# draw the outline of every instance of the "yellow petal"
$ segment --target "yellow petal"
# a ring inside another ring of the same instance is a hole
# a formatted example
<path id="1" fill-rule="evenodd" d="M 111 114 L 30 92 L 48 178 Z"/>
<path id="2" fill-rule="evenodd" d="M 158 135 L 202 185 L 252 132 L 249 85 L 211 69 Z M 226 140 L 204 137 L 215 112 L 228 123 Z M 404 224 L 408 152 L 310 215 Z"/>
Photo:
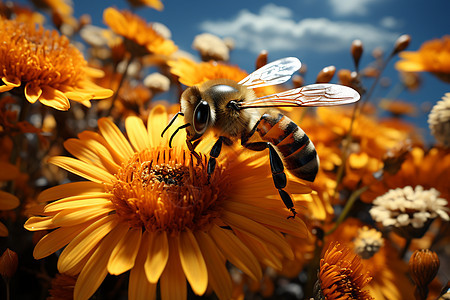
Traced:
<path id="1" fill-rule="evenodd" d="M 151 148 L 150 142 L 147 131 L 142 120 L 135 116 L 129 116 L 125 121 L 126 131 L 131 143 L 136 151 L 140 151 Z"/>
<path id="2" fill-rule="evenodd" d="M 121 155 L 125 160 L 132 156 L 134 152 L 131 146 L 117 126 L 113 122 L 107 118 L 101 118 L 98 122 L 99 129 L 103 137 L 104 137 L 108 144 L 115 148 Z"/>
<path id="3" fill-rule="evenodd" d="M 116 163 L 113 156 L 107 148 L 102 144 L 96 140 L 90 139 L 83 139 L 82 142 L 86 148 L 92 149 L 95 152 L 99 159 L 101 163 L 108 172 L 112 174 L 116 174 L 120 166 L 120 165 Z"/>
<path id="4" fill-rule="evenodd" d="M 132 300 L 155 300 L 156 296 L 157 283 L 151 283 L 149 282 L 145 273 L 145 269 L 144 264 L 147 257 L 147 253 L 148 247 L 143 247 L 144 242 L 144 238 L 143 238 L 139 252 L 136 258 L 136 262 L 133 268 L 131 269 L 130 274 L 128 292 L 128 298 Z"/>
<path id="5" fill-rule="evenodd" d="M 163 140 L 160 135 L 168 122 L 167 111 L 163 105 L 156 105 L 151 111 L 148 118 L 147 127 L 149 135 L 149 139 L 152 147 L 156 147 L 162 143 L 166 143 L 168 140 L 167 136 L 170 136 L 169 132 L 166 132 Z"/>
<path id="6" fill-rule="evenodd" d="M 182 269 L 180 259 L 178 253 L 178 249 L 177 240 L 174 238 L 169 238 L 169 245 L 170 253 L 166 268 L 165 267 L 164 271 L 161 276 L 160 283 L 161 299 L 182 300 L 186 300 L 187 296 L 187 290 L 186 279 Z"/>
<path id="7" fill-rule="evenodd" d="M 163 271 L 166 266 L 169 256 L 169 248 L 167 235 L 164 231 L 159 233 L 150 233 L 146 235 L 144 233 L 144 238 L 148 244 L 148 254 L 145 263 L 145 271 L 149 282 L 153 283 L 157 283 Z"/>
<path id="8" fill-rule="evenodd" d="M 108 203 L 104 205 L 97 205 L 94 207 L 80 207 L 68 209 L 63 210 L 57 213 L 53 218 L 53 224 L 57 226 L 72 226 L 93 220 L 104 215 L 105 216 L 115 209 L 114 205 L 112 203 Z"/>
<path id="9" fill-rule="evenodd" d="M 124 161 L 124 159 L 129 159 L 123 157 L 114 146 L 115 145 L 110 145 L 105 139 L 105 138 L 98 133 L 96 132 L 86 130 L 78 134 L 78 138 L 81 140 L 85 142 L 94 141 L 104 146 L 110 154 L 112 157 L 115 163 L 121 165 Z"/>
<path id="10" fill-rule="evenodd" d="M 2 191 L 0 191 L 0 210 L 11 210 L 19 206 L 20 202 L 18 198 L 15 196 L 9 193 Z"/>
<path id="11" fill-rule="evenodd" d="M 60 256 L 58 262 L 58 270 L 62 273 L 72 268 L 92 250 L 101 240 L 101 239 L 117 226 L 118 219 L 117 215 L 109 215 L 91 224 L 71 241 L 63 251 Z"/>
<path id="12" fill-rule="evenodd" d="M 92 181 L 99 183 L 109 183 L 115 180 L 115 177 L 111 174 L 103 169 L 94 166 L 73 158 L 61 156 L 56 156 L 49 158 L 48 162 L 58 166 L 70 172 L 85 178 Z"/>
<path id="13" fill-rule="evenodd" d="M 242 231 L 250 233 L 255 236 L 260 240 L 273 246 L 278 249 L 282 253 L 290 260 L 294 259 L 294 255 L 291 247 L 283 237 L 274 233 L 272 230 L 250 219 L 234 213 L 225 210 L 222 214 L 222 220 L 229 225 L 237 228 Z"/>
<path id="14" fill-rule="evenodd" d="M 118 226 L 109 233 L 99 244 L 97 248 L 85 265 L 77 279 L 74 290 L 74 299 L 88 299 L 92 296 L 103 281 L 107 274 L 108 273 L 107 268 L 108 261 L 112 251 L 126 232 L 127 228 L 122 226 Z"/>
<path id="15" fill-rule="evenodd" d="M 24 227 L 26 229 L 30 231 L 34 231 L 47 230 L 52 229 L 56 227 L 58 227 L 53 224 L 52 220 L 52 216 L 48 217 L 31 217 L 25 222 Z"/>
<path id="16" fill-rule="evenodd" d="M 226 261 L 213 241 L 209 235 L 198 230 L 195 234 L 198 243 L 202 251 L 208 271 L 208 279 L 209 283 L 214 290 L 219 299 L 223 300 L 227 299 L 231 299 L 232 293 L 232 281 L 230 275 L 226 266 Z"/>
<path id="17" fill-rule="evenodd" d="M 41 87 L 42 91 L 41 96 L 40 94 L 39 101 L 44 105 L 52 107 L 58 110 L 67 110 L 70 108 L 70 104 L 68 99 L 64 94 L 64 93 L 56 89 L 52 88 L 48 86 L 45 86 Z"/>
<path id="18" fill-rule="evenodd" d="M 299 218 L 292 219 L 287 219 L 285 215 L 260 207 L 256 206 L 252 206 L 245 203 L 233 202 L 230 201 L 225 204 L 226 209 L 237 214 L 244 216 L 253 220 L 257 222 L 285 233 L 291 234 L 298 237 L 306 237 L 308 234 L 308 230 L 306 226 L 303 221 Z"/>
<path id="19" fill-rule="evenodd" d="M 8 77 L 4 76 L 1 78 L 4 83 L 8 86 L 15 87 L 19 87 L 21 84 L 21 80 L 17 77 Z"/>
<path id="20" fill-rule="evenodd" d="M 198 295 L 202 295 L 205 293 L 208 283 L 208 274 L 205 262 L 203 258 L 202 253 L 192 232 L 188 228 L 187 231 L 180 233 L 179 238 L 179 252 L 181 264 L 187 279 L 189 282 L 194 293 Z"/>
<path id="21" fill-rule="evenodd" d="M 140 247 L 141 239 L 142 235 L 142 231 L 139 227 L 138 229 L 134 228 L 129 230 L 126 234 L 119 242 L 114 249 L 109 260 L 107 268 L 109 273 L 113 275 L 121 274 L 131 269 L 134 265 L 136 256 Z"/>
<path id="22" fill-rule="evenodd" d="M 257 281 L 262 277 L 262 273 L 260 265 L 253 254 L 250 251 L 234 234 L 232 231 L 220 228 L 215 224 L 211 229 L 209 233 L 213 239 L 217 246 L 230 262 L 238 268 L 248 275 L 253 279 Z"/>
<path id="23" fill-rule="evenodd" d="M 40 97 L 42 94 L 42 89 L 37 84 L 33 84 L 33 82 L 28 82 L 30 83 L 27 83 L 24 90 L 26 99 L 31 103 L 35 103 Z"/>
<path id="24" fill-rule="evenodd" d="M 37 199 L 38 202 L 48 202 L 59 199 L 76 195 L 88 195 L 91 193 L 95 193 L 94 197 L 98 197 L 98 193 L 104 193 L 105 189 L 103 185 L 95 182 L 86 181 L 84 182 L 78 182 L 68 183 L 56 186 L 43 191 L 39 195 Z"/>
<path id="25" fill-rule="evenodd" d="M 62 210 L 71 209 L 80 209 L 87 208 L 95 206 L 98 206 L 103 207 L 110 204 L 112 202 L 108 199 L 102 198 L 90 198 L 88 199 L 68 201 L 65 199 L 59 200 L 51 203 L 46 206 L 44 210 L 44 213 L 61 211 Z"/>
<path id="26" fill-rule="evenodd" d="M 34 248 L 33 255 L 35 259 L 41 259 L 50 255 L 57 251 L 66 245 L 80 233 L 87 226 L 84 224 L 80 224 L 80 225 L 62 228 L 59 228 L 53 231 L 41 238 Z"/>
<path id="27" fill-rule="evenodd" d="M 71 153 L 74 156 L 84 162 L 89 163 L 96 165 L 96 166 L 106 170 L 97 154 L 94 149 L 95 148 L 86 147 L 86 145 L 81 140 L 73 138 L 66 140 L 63 144 L 65 149 Z"/>

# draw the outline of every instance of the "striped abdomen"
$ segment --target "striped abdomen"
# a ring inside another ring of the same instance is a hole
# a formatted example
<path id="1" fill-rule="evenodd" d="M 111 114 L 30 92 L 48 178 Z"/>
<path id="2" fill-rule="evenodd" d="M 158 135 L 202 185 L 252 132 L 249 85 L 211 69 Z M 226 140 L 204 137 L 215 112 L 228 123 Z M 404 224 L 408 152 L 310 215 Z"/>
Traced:
<path id="1" fill-rule="evenodd" d="M 301 179 L 313 182 L 318 172 L 319 161 L 315 147 L 303 130 L 291 120 L 287 117 L 279 113 L 272 115 L 267 113 L 262 116 L 258 125 L 257 130 L 263 140 L 270 142 L 276 147 L 283 157 L 285 167 L 295 176 Z"/>

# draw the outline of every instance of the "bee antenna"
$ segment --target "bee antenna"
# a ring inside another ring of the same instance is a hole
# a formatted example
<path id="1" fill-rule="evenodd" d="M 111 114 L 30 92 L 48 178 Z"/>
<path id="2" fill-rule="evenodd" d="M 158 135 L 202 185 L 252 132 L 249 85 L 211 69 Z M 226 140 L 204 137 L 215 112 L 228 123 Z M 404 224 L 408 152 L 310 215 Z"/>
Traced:
<path id="1" fill-rule="evenodd" d="M 168 129 L 174 122 L 179 115 L 184 116 L 184 114 L 180 111 L 181 112 L 177 112 L 172 118 L 161 134 L 161 136 L 162 138 L 164 134 Z"/>
<path id="2" fill-rule="evenodd" d="M 178 132 L 179 130 L 187 127 L 191 125 L 192 124 L 189 123 L 182 125 L 176 129 L 172 135 L 169 140 L 169 147 L 172 148 L 171 144 L 174 137 Z"/>

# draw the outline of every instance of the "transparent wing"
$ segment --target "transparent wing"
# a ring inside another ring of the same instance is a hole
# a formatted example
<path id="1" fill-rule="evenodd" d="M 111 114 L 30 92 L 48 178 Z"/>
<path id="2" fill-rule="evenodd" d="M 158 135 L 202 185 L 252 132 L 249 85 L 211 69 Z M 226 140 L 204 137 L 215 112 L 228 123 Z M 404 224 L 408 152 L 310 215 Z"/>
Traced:
<path id="1" fill-rule="evenodd" d="M 307 106 L 329 106 L 353 103 L 359 100 L 360 96 L 358 92 L 351 88 L 346 86 L 335 84 L 314 84 L 279 93 L 261 97 L 245 102 L 238 102 L 237 104 L 240 109 L 270 107 L 284 107 Z"/>
<path id="2" fill-rule="evenodd" d="M 258 69 L 239 82 L 239 84 L 252 88 L 261 87 L 271 85 L 275 85 L 283 83 L 290 79 L 295 72 L 301 68 L 301 61 L 294 57 L 286 57 L 288 58 L 283 58 L 268 64 Z"/>

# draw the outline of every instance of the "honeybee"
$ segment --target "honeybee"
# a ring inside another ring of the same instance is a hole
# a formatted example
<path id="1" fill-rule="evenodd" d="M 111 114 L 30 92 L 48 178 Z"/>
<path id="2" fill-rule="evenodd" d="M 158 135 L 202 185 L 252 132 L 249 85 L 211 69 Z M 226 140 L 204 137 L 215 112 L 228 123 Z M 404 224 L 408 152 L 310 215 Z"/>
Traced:
<path id="1" fill-rule="evenodd" d="M 313 182 L 318 172 L 319 162 L 318 156 L 313 144 L 303 130 L 286 116 L 274 109 L 278 107 L 295 107 L 328 106 L 352 103 L 360 100 L 360 94 L 350 87 L 334 84 L 313 84 L 262 97 L 256 97 L 253 88 L 275 85 L 286 82 L 301 67 L 301 63 L 296 57 L 286 57 L 265 65 L 238 82 L 227 79 L 215 79 L 187 88 L 180 97 L 181 111 L 175 115 L 164 130 L 161 135 L 170 127 L 178 116 L 184 116 L 185 124 L 176 129 L 169 140 L 170 147 L 173 138 L 178 131 L 185 128 L 187 132 L 187 144 L 190 151 L 198 158 L 195 147 L 206 132 L 212 130 L 218 139 L 211 148 L 207 168 L 208 175 L 213 174 L 216 164 L 216 159 L 220 154 L 223 144 L 231 145 L 240 139 L 241 145 L 249 150 L 260 151 L 269 149 L 270 166 L 275 187 L 285 205 L 293 213 L 287 218 L 294 218 L 297 213 L 290 195 L 284 189 L 287 183 L 284 167 L 294 176 L 307 181 Z M 256 131 L 263 141 L 249 141 Z"/>

